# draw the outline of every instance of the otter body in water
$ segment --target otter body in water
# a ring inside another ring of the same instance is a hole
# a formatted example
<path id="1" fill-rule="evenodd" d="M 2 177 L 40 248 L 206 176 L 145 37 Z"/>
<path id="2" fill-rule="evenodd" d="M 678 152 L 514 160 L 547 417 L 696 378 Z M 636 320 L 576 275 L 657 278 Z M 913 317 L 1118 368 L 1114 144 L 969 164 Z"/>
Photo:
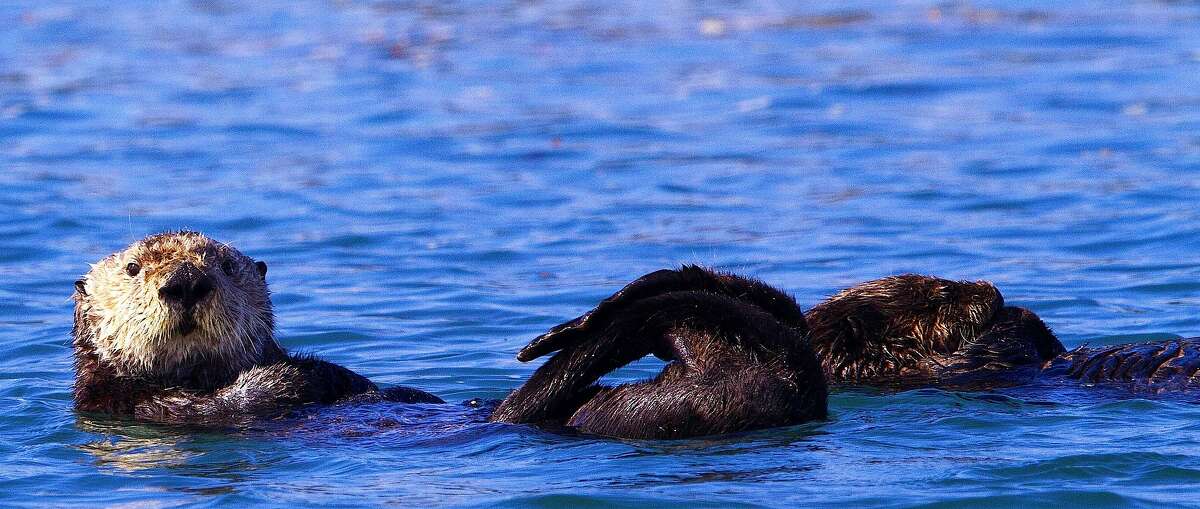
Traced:
<path id="1" fill-rule="evenodd" d="M 307 356 L 289 355 L 274 338 L 274 316 L 265 279 L 267 265 L 194 231 L 152 235 L 94 264 L 85 277 L 76 282 L 73 339 L 76 374 L 74 397 L 77 410 L 162 422 L 220 424 L 276 415 L 308 403 L 332 403 L 352 396 L 418 403 L 442 403 L 439 398 L 419 390 L 401 387 L 381 390 L 369 380 L 341 366 Z"/>
<path id="2" fill-rule="evenodd" d="M 888 277 L 846 290 L 804 314 L 793 298 L 759 281 L 687 265 L 679 270 L 662 270 L 637 279 L 587 313 L 536 338 L 517 355 L 522 362 L 557 351 L 527 382 L 503 400 L 492 416 L 492 421 L 565 425 L 589 433 L 636 438 L 678 438 L 794 424 L 826 416 L 826 384 L 914 385 L 1009 385 L 1029 379 L 1064 349 L 1038 316 L 1025 309 L 1005 306 L 998 289 L 985 282 L 962 282 L 912 275 Z M 612 388 L 594 385 L 601 376 L 651 352 L 669 363 L 656 379 Z"/>
<path id="3" fill-rule="evenodd" d="M 887 277 L 850 287 L 803 313 L 792 298 L 762 282 L 687 265 L 679 270 L 662 270 L 637 279 L 587 313 L 534 339 L 516 357 L 523 362 L 557 351 L 527 382 L 507 397 L 490 417 L 492 421 L 572 426 L 588 433 L 635 438 L 675 438 L 723 433 L 799 423 L 825 417 L 826 384 L 913 387 L 993 388 L 1057 378 L 1162 390 L 1200 387 L 1200 338 L 1173 340 L 1067 351 L 1038 315 L 1027 309 L 1006 305 L 998 289 L 986 281 L 957 281 L 912 274 Z M 610 388 L 594 384 L 602 375 L 650 353 L 670 362 L 657 378 Z"/>
<path id="4" fill-rule="evenodd" d="M 954 281 L 935 277 L 907 274 L 865 282 L 840 292 L 809 310 L 805 315 L 810 327 L 810 339 L 824 367 L 829 383 L 836 384 L 898 385 L 950 385 L 980 383 L 991 386 L 1020 383 L 1031 378 L 1064 349 L 1052 332 L 1033 312 L 1023 308 L 1006 306 L 999 290 L 987 281 Z"/>
<path id="5" fill-rule="evenodd" d="M 518 360 L 527 361 L 549 353 L 558 352 L 497 407 L 489 420 L 499 422 L 565 425 L 587 433 L 630 438 L 677 438 L 719 434 L 795 424 L 826 417 L 827 392 L 819 363 L 807 343 L 804 316 L 792 298 L 760 282 L 693 266 L 676 270 L 662 270 L 635 280 L 591 311 L 536 338 L 518 354 Z M 602 376 L 650 353 L 669 362 L 655 379 L 612 387 L 595 384 Z"/>
<path id="6" fill-rule="evenodd" d="M 811 309 L 806 315 L 810 329 L 810 338 L 832 384 L 915 385 L 995 387 L 1020 384 L 1036 380 L 1074 379 L 1086 383 L 1152 390 L 1157 392 L 1200 387 L 1200 338 L 1178 339 L 1101 347 L 1081 347 L 1067 352 L 1047 326 L 1031 310 L 1005 306 L 998 290 L 988 282 L 951 281 L 928 276 L 902 275 L 866 282 L 843 291 Z"/>

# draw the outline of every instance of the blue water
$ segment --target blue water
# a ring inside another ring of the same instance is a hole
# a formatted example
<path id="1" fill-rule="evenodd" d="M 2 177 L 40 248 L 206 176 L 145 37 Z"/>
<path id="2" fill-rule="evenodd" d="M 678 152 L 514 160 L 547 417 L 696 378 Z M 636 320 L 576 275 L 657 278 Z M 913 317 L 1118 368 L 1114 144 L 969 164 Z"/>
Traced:
<path id="1" fill-rule="evenodd" d="M 579 313 L 641 273 L 693 261 L 757 276 L 792 292 L 805 308 L 853 282 L 909 271 L 996 282 L 1010 301 L 1038 311 L 1069 347 L 1200 333 L 1200 5 L 1188 2 L 853 2 L 793 8 L 792 2 L 483 1 L 323 2 L 229 1 L 29 2 L 0 7 L 0 506 L 171 507 L 258 503 L 293 506 L 642 507 L 836 507 L 1191 506 L 1200 483 L 1200 407 L 1189 397 L 1140 399 L 1064 385 L 985 393 L 844 391 L 832 395 L 830 421 L 727 437 L 670 442 L 619 441 L 482 423 L 482 412 L 456 403 L 473 398 L 502 398 L 533 370 L 513 356 L 530 337 Z M 228 433 L 148 426 L 78 416 L 71 410 L 70 292 L 88 264 L 144 235 L 182 227 L 199 229 L 269 263 L 281 341 L 291 349 L 316 353 L 387 384 L 417 385 L 455 403 L 439 410 L 382 405 L 328 409 L 279 425 Z M 643 361 L 614 375 L 615 381 L 651 376 L 659 365 Z"/>

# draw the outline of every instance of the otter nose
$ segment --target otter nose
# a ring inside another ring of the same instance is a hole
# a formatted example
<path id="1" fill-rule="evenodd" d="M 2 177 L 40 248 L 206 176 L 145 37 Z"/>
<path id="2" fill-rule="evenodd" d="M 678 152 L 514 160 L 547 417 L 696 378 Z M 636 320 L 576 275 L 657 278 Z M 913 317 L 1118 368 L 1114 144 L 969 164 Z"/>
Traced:
<path id="1" fill-rule="evenodd" d="M 206 297 L 213 289 L 212 281 L 209 277 L 190 262 L 185 262 L 171 274 L 159 291 L 160 297 L 166 301 L 178 303 L 186 309 L 191 309 L 198 302 Z"/>

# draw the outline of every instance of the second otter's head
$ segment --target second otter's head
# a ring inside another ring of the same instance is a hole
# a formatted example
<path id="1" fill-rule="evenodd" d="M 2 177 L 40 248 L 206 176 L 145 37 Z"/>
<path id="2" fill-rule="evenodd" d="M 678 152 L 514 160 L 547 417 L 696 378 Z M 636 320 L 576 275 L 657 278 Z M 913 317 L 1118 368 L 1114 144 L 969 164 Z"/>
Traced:
<path id="1" fill-rule="evenodd" d="M 977 337 L 991 322 L 1004 305 L 1003 297 L 993 285 L 985 281 L 953 281 L 934 277 L 906 274 L 866 282 L 842 291 L 809 310 L 805 316 L 810 329 L 810 339 L 832 381 L 863 381 L 919 375 L 924 361 L 935 356 L 953 353 L 965 342 Z"/>
<path id="2" fill-rule="evenodd" d="M 265 279 L 266 264 L 252 260 L 235 249 L 195 232 L 184 231 L 153 235 L 99 261 L 76 285 L 75 336 L 76 355 L 92 355 L 118 376 L 147 377 L 187 385 L 180 380 L 201 378 L 200 383 L 236 374 L 260 362 L 265 354 L 279 350 L 273 336 L 273 312 Z"/>

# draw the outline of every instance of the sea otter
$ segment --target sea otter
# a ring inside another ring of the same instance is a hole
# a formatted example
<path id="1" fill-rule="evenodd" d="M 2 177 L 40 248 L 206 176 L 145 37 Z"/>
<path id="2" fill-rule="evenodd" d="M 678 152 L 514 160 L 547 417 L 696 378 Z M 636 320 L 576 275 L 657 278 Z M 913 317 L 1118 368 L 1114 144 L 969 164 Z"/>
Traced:
<path id="1" fill-rule="evenodd" d="M 796 424 L 826 417 L 827 391 L 821 366 L 808 343 L 804 316 L 792 297 L 756 280 L 687 265 L 679 270 L 660 270 L 637 279 L 587 313 L 536 338 L 516 356 L 525 362 L 549 353 L 558 352 L 498 406 L 489 419 L 498 422 L 564 425 L 591 434 L 630 438 L 679 438 L 727 433 Z M 595 384 L 602 376 L 650 353 L 669 362 L 655 379 L 612 387 Z"/>
<path id="2" fill-rule="evenodd" d="M 1044 322 L 1029 309 L 1005 306 L 998 290 L 988 282 L 951 281 L 930 276 L 902 275 L 866 282 L 842 291 L 806 312 L 810 338 L 831 384 L 914 385 L 922 384 L 949 387 L 993 387 L 1062 379 L 1159 392 L 1200 387 L 1200 338 L 1178 339 L 1094 348 L 1083 346 L 1067 352 Z"/>
<path id="3" fill-rule="evenodd" d="M 1036 376 L 1044 366 L 1064 351 L 1062 344 L 1036 314 L 1025 308 L 1006 306 L 999 290 L 987 281 L 955 281 L 929 276 L 906 274 L 865 282 L 842 291 L 810 309 L 805 315 L 810 328 L 809 336 L 831 384 L 886 385 L 898 386 L 979 384 L 993 386 L 1022 383 Z"/>
<path id="4" fill-rule="evenodd" d="M 531 341 L 516 357 L 523 362 L 558 351 L 496 409 L 490 420 L 501 422 L 567 425 L 588 433 L 635 438 L 679 438 L 793 424 L 825 416 L 826 385 L 849 386 L 992 388 L 1060 377 L 1091 383 L 1113 383 L 1160 389 L 1200 386 L 1200 338 L 1186 339 L 1066 351 L 1049 327 L 1031 310 L 1006 305 L 997 287 L 985 281 L 956 281 L 914 274 L 885 277 L 843 290 L 803 314 L 793 298 L 759 281 L 686 265 L 678 270 L 662 270 L 639 278 L 580 317 L 560 325 Z M 601 376 L 649 353 L 670 362 L 656 379 L 612 388 L 594 385 Z"/>
<path id="5" fill-rule="evenodd" d="M 636 438 L 677 438 L 794 424 L 824 417 L 828 385 L 1005 385 L 1027 380 L 1064 350 L 1049 328 L 1030 310 L 1005 306 L 999 291 L 989 283 L 953 281 L 918 275 L 895 276 L 855 286 L 804 313 L 792 297 L 760 281 L 695 266 L 663 270 L 639 278 L 580 317 L 551 329 L 522 349 L 516 358 L 526 361 L 557 351 L 527 382 L 507 397 L 491 416 L 493 421 L 566 425 L 588 433 Z M 654 380 L 610 388 L 593 384 L 604 374 L 650 353 L 670 362 Z"/>
<path id="6" fill-rule="evenodd" d="M 416 389 L 400 387 L 383 390 L 349 369 L 306 355 L 289 355 L 274 338 L 274 317 L 266 281 L 267 265 L 196 232 L 182 231 L 151 235 L 97 262 L 75 285 L 73 342 L 75 361 L 74 399 L 77 410 L 165 423 L 228 424 L 254 418 L 276 416 L 308 403 L 333 403 L 354 396 L 413 403 L 443 403 L 439 397 Z"/>

